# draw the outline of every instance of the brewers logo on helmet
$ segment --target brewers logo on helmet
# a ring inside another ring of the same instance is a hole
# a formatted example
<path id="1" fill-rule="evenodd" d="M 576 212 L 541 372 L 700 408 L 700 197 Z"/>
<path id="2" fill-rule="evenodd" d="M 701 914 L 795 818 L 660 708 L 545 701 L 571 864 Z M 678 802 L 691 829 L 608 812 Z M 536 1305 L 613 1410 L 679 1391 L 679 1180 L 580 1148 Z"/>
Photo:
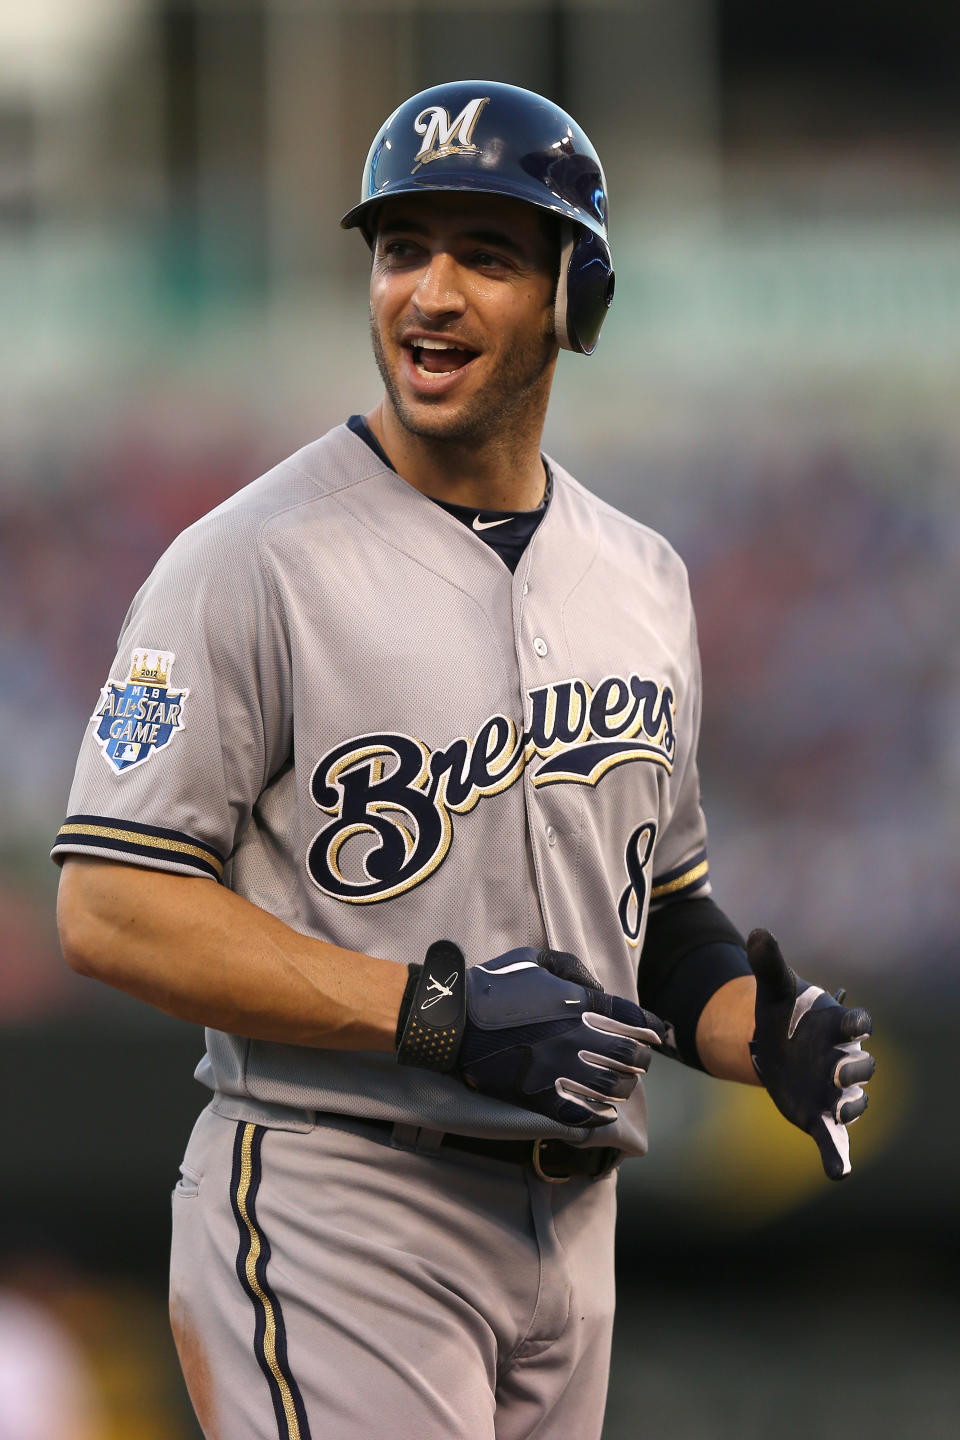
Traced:
<path id="1" fill-rule="evenodd" d="M 364 169 L 360 202 L 342 218 L 343 228 L 360 227 L 371 244 L 377 204 L 395 195 L 443 191 L 482 191 L 515 198 L 555 215 L 561 226 L 561 255 L 555 303 L 556 338 L 565 349 L 592 354 L 615 286 L 607 233 L 608 213 L 606 184 L 600 160 L 585 133 L 569 115 L 546 98 L 514 86 L 488 81 L 459 81 L 427 89 L 404 102 L 387 120 L 371 145 Z"/>

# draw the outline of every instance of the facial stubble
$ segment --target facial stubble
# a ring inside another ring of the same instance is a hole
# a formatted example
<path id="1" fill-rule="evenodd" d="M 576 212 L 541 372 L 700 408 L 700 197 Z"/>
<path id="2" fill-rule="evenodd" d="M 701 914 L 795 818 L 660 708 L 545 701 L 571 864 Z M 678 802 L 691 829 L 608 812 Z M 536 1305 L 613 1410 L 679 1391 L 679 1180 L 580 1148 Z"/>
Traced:
<path id="1" fill-rule="evenodd" d="M 439 402 L 429 410 L 429 400 L 416 411 L 408 404 L 388 363 L 380 332 L 371 306 L 370 319 L 371 341 L 375 359 L 388 398 L 400 424 L 411 434 L 423 439 L 473 446 L 485 445 L 494 438 L 505 439 L 512 431 L 521 432 L 534 425 L 541 430 L 549 394 L 555 350 L 555 336 L 552 313 L 546 313 L 541 329 L 509 348 L 489 383 L 464 407 L 459 407 L 452 413 L 444 413 Z"/>

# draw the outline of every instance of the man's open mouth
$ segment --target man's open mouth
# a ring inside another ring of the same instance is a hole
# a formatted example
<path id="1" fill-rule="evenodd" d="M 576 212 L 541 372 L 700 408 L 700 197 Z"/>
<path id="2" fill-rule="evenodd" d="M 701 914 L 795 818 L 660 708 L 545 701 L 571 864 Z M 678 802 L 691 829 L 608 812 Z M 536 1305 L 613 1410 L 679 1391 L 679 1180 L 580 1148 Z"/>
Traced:
<path id="1" fill-rule="evenodd" d="M 477 351 L 463 346 L 461 342 L 419 337 L 406 342 L 411 350 L 415 369 L 422 375 L 450 374 L 463 368 L 475 358 Z"/>

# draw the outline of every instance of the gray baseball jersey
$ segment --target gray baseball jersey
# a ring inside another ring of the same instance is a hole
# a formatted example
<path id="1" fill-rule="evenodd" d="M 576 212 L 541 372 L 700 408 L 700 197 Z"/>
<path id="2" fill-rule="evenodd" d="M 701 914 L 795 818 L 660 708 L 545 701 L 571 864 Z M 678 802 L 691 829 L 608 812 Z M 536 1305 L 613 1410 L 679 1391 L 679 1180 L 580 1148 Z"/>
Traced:
<path id="1" fill-rule="evenodd" d="M 577 952 L 608 991 L 635 998 L 637 963 L 650 903 L 710 889 L 696 764 L 701 682 L 685 567 L 664 539 L 597 499 L 553 462 L 553 500 L 513 575 L 483 539 L 401 479 L 344 425 L 279 465 L 182 533 L 134 599 L 121 633 L 117 659 L 91 719 L 54 856 L 92 854 L 224 883 L 302 933 L 402 963 L 420 961 L 431 940 L 450 937 L 475 964 L 521 944 Z M 640 1086 L 614 1125 L 587 1132 L 475 1093 L 449 1077 L 398 1065 L 392 1055 L 311 1049 L 209 1031 L 198 1077 L 217 1092 L 216 1108 L 229 1118 L 261 1123 L 325 1110 L 486 1136 L 547 1136 L 644 1152 L 646 1107 Z"/>

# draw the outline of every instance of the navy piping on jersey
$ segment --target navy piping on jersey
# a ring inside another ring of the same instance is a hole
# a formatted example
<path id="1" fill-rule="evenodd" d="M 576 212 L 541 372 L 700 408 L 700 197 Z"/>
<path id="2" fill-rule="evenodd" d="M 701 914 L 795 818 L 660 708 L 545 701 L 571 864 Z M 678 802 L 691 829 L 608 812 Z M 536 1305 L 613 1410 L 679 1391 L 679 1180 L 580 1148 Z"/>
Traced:
<path id="1" fill-rule="evenodd" d="M 553 491 L 553 478 L 544 459 L 547 480 L 544 497 L 539 506 L 530 511 L 508 512 L 468 507 L 430 497 L 438 505 L 456 518 L 494 550 L 513 574 L 526 547 L 545 515 Z M 346 422 L 349 429 L 355 434 L 396 474 L 395 468 L 362 415 L 351 415 Z"/>
<path id="2" fill-rule="evenodd" d="M 240 1235 L 235 1271 L 254 1308 L 254 1348 L 258 1364 L 267 1381 L 277 1423 L 279 1440 L 312 1440 L 301 1393 L 291 1371 L 288 1360 L 285 1326 L 279 1300 L 269 1284 L 267 1272 L 271 1248 L 256 1216 L 256 1200 L 262 1175 L 261 1152 L 266 1127 L 241 1121 L 237 1126 L 234 1143 L 231 1188 L 231 1202 Z"/>

